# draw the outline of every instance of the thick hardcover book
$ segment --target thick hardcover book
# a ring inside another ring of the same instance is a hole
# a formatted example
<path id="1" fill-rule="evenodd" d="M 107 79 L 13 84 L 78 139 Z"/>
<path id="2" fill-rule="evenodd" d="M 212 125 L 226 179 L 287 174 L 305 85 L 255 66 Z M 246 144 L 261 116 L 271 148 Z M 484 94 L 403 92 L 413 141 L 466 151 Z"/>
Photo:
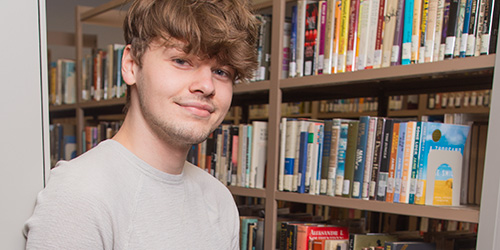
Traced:
<path id="1" fill-rule="evenodd" d="M 335 191 L 334 189 L 335 196 L 341 196 L 342 194 L 343 187 L 344 181 L 345 167 L 346 153 L 347 146 L 348 130 L 348 122 L 341 122 L 340 128 L 339 143 L 337 157 L 337 169 L 335 175 Z"/>
<path id="2" fill-rule="evenodd" d="M 367 152 L 368 137 L 370 118 L 369 116 L 363 116 L 359 118 L 359 123 L 357 139 L 357 145 L 355 155 L 354 173 L 353 177 L 352 196 L 354 198 L 361 198 L 361 192 L 364 178 L 364 174 L 365 164 Z"/>
<path id="3" fill-rule="evenodd" d="M 481 23 L 482 27 L 482 31 L 480 35 L 481 39 L 479 50 L 480 55 L 485 55 L 489 53 L 490 36 L 492 28 L 493 12 L 495 4 L 495 0 L 487 0 L 486 2 L 485 9 L 485 13 L 483 22 Z"/>
<path id="4" fill-rule="evenodd" d="M 420 36 L 420 30 L 422 19 L 422 9 L 424 1 L 422 0 L 415 0 L 414 2 L 413 15 L 413 19 L 411 45 L 411 63 L 417 63 L 419 58 Z"/>
<path id="5" fill-rule="evenodd" d="M 473 0 L 472 2 L 470 15 L 468 32 L 466 49 L 465 54 L 466 57 L 474 56 L 475 52 L 475 46 L 476 34 L 478 26 L 479 18 L 481 12 L 479 8 L 482 0 Z"/>
<path id="6" fill-rule="evenodd" d="M 344 176 L 342 192 L 342 196 L 347 197 L 351 197 L 352 191 L 352 184 L 354 175 L 354 171 L 356 159 L 356 153 L 357 143 L 358 131 L 359 121 L 350 121 L 348 124 L 347 142 L 346 151 L 345 163 Z"/>
<path id="7" fill-rule="evenodd" d="M 438 22 L 437 18 L 438 10 L 438 4 L 440 0 L 429 0 L 429 4 L 427 18 L 425 37 L 424 60 L 426 62 L 432 62 L 433 58 L 434 48 L 434 43 L 436 31 L 437 22 Z"/>
<path id="8" fill-rule="evenodd" d="M 381 6 L 381 2 L 386 2 L 379 0 L 372 0 L 371 10 L 369 23 L 371 28 L 369 29 L 367 50 L 366 61 L 365 69 L 373 69 L 375 61 L 376 42 L 379 30 L 378 26 L 379 24 L 380 13 Z M 383 9 L 384 4 L 381 8 Z"/>
<path id="9" fill-rule="evenodd" d="M 325 43 L 327 15 L 327 1 L 320 1 L 319 4 L 318 28 L 318 35 L 316 41 L 315 58 L 316 60 L 315 62 L 314 75 L 323 74 L 324 69 L 325 47 Z"/>
<path id="10" fill-rule="evenodd" d="M 332 62 L 334 46 L 333 47 L 334 41 L 334 36 L 336 21 L 335 13 L 336 7 L 336 0 L 327 0 L 326 5 L 325 23 L 324 36 L 324 46 L 323 51 L 324 49 L 323 68 L 323 73 L 328 74 L 335 73 L 332 70 Z"/>
<path id="11" fill-rule="evenodd" d="M 421 126 L 422 122 L 417 122 L 416 125 L 415 130 L 415 134 L 413 152 L 412 160 L 411 165 L 411 177 L 410 181 L 409 198 L 408 203 L 410 204 L 414 204 L 415 200 L 416 188 L 417 184 L 418 168 L 420 153 L 421 130 Z"/>

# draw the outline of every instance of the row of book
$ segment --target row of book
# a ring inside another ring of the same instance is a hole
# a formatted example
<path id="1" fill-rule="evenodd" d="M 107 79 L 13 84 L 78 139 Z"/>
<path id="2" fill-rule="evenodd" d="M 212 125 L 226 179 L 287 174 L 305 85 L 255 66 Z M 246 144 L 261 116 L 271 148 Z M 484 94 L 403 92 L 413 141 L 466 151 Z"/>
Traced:
<path id="1" fill-rule="evenodd" d="M 451 93 L 434 93 L 428 95 L 428 101 L 427 105 L 428 109 L 442 109 L 449 108 L 472 107 L 489 107 L 491 98 L 491 90 L 480 90 L 478 91 L 450 92 Z"/>
<path id="2" fill-rule="evenodd" d="M 292 8 L 291 20 L 285 26 L 285 46 L 288 45 L 289 77 L 297 77 L 320 74 L 328 74 L 416 63 L 432 62 L 457 57 L 478 56 L 495 52 L 499 10 L 497 2 L 493 0 L 389 0 L 327 0 L 321 1 L 299 0 Z"/>
<path id="3" fill-rule="evenodd" d="M 77 146 L 76 137 L 76 127 L 74 124 L 66 123 L 55 123 L 49 125 L 50 135 L 50 149 L 51 163 L 51 167 L 54 167 L 58 161 L 63 160 L 70 160 L 76 157 L 77 152 L 76 151 Z"/>
<path id="4" fill-rule="evenodd" d="M 82 101 L 97 100 L 95 101 L 124 97 L 126 93 L 126 86 L 121 76 L 121 62 L 123 51 L 125 46 L 121 44 L 109 44 L 106 49 L 96 49 L 90 54 L 85 55 L 82 60 L 81 97 Z"/>
<path id="5" fill-rule="evenodd" d="M 350 120 L 340 119 L 322 120 L 283 118 L 281 128 L 281 144 L 278 189 L 282 191 L 292 191 L 301 193 L 318 194 L 377 200 L 400 203 L 436 205 L 459 205 L 462 176 L 462 165 L 463 153 L 469 130 L 469 126 L 429 122 L 421 122 L 379 117 L 362 116 L 359 120 Z"/>
<path id="6" fill-rule="evenodd" d="M 255 250 L 259 249 L 264 250 L 264 218 L 259 217 L 255 216 L 240 216 L 240 250 Z"/>
<path id="7" fill-rule="evenodd" d="M 321 100 L 319 104 L 319 113 L 348 113 L 367 112 L 378 111 L 378 97 L 363 97 L 361 98 L 338 99 L 330 100 Z"/>
<path id="8" fill-rule="evenodd" d="M 219 180 L 226 185 L 237 186 L 251 188 L 263 188 L 264 184 L 267 156 L 267 121 L 254 121 L 250 124 L 242 124 L 236 125 L 222 124 L 202 143 L 193 145 L 186 160 L 203 169 L 214 176 Z"/>
<path id="9" fill-rule="evenodd" d="M 85 126 L 82 132 L 83 143 L 82 147 L 82 151 L 85 152 L 89 150 L 94 147 L 102 141 L 108 139 L 112 138 L 118 131 L 121 126 L 122 122 L 120 121 L 100 121 L 98 124 Z"/>
<path id="10" fill-rule="evenodd" d="M 66 59 L 59 59 L 55 62 L 51 62 L 49 69 L 49 104 L 51 105 L 74 104 L 76 101 L 76 83 L 75 62 L 74 60 Z"/>

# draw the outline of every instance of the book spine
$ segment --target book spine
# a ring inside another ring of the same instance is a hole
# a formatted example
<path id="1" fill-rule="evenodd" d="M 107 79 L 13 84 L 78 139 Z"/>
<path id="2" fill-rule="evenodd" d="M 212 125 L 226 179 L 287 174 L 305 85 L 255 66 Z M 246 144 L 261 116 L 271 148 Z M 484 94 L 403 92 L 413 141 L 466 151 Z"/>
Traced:
<path id="1" fill-rule="evenodd" d="M 446 45 L 446 41 L 448 25 L 450 17 L 450 10 L 451 0 L 445 0 L 444 8 L 443 13 L 443 17 L 442 26 L 441 24 L 442 29 L 440 39 L 440 44 L 439 48 L 438 59 L 436 60 L 440 61 L 444 60 L 445 51 Z"/>
<path id="2" fill-rule="evenodd" d="M 419 42 L 420 40 L 418 58 L 418 63 L 424 63 L 425 61 L 425 49 L 426 37 L 427 23 L 429 12 L 429 1 L 431 0 L 422 0 L 422 8 L 421 21 L 419 31 L 420 31 L 420 35 Z"/>
<path id="3" fill-rule="evenodd" d="M 462 38 L 463 26 L 465 15 L 467 0 L 460 0 L 459 9 L 459 13 L 457 23 L 456 32 L 455 47 L 454 45 L 453 57 L 456 58 L 460 57 L 461 39 Z"/>
<path id="4" fill-rule="evenodd" d="M 336 0 L 327 0 L 326 7 L 326 22 L 324 32 L 324 46 L 323 73 L 328 74 L 335 73 L 331 71 L 333 67 L 332 62 L 333 53 L 334 45 L 333 46 L 334 41 L 335 21 L 336 21 L 335 14 L 335 4 Z"/>
<path id="5" fill-rule="evenodd" d="M 375 200 L 377 196 L 377 186 L 378 180 L 380 173 L 380 169 L 382 158 L 382 153 L 384 141 L 384 133 L 386 118 L 380 117 L 377 121 L 375 137 L 375 141 L 373 153 L 373 161 L 370 185 L 369 186 L 369 200 Z"/>
<path id="6" fill-rule="evenodd" d="M 363 181 L 362 185 L 361 198 L 367 200 L 369 199 L 370 185 L 372 179 L 373 159 L 374 150 L 377 125 L 378 117 L 370 117 L 369 123 L 368 136 L 366 151 L 365 158 L 365 165 L 364 172 Z"/>
<path id="7" fill-rule="evenodd" d="M 478 56 L 480 55 L 481 45 L 482 41 L 481 40 L 483 32 L 483 29 L 487 28 L 484 25 L 487 14 L 487 9 L 489 4 L 489 0 L 480 0 L 479 13 L 477 24 L 476 26 L 477 26 L 475 37 L 475 43 L 474 56 Z"/>
<path id="8" fill-rule="evenodd" d="M 305 172 L 307 168 L 307 154 L 303 157 L 305 157 L 305 165 L 301 166 L 299 166 L 299 161 L 296 161 L 294 168 L 294 172 L 292 182 L 292 191 L 297 191 L 299 186 L 304 184 L 303 180 L 305 180 Z M 306 134 L 305 140 L 306 150 L 305 152 L 307 153 L 307 143 L 308 130 L 309 122 L 305 119 L 300 119 L 299 122 L 297 133 L 297 138 L 301 139 L 297 141 L 295 158 L 298 159 L 302 156 L 300 150 L 300 145 L 304 142 L 300 141 L 302 138 L 302 132 Z M 304 175 L 301 174 L 303 173 Z"/>
<path id="9" fill-rule="evenodd" d="M 490 37 L 492 25 L 494 4 L 495 4 L 495 0 L 488 0 L 486 5 L 485 8 L 485 13 L 482 30 L 480 48 L 480 55 L 485 55 L 489 53 L 489 49 Z"/>
<path id="10" fill-rule="evenodd" d="M 344 180 L 342 192 L 342 196 L 347 197 L 351 197 L 352 191 L 352 183 L 354 175 L 354 170 L 356 159 L 357 137 L 358 133 L 359 121 L 350 121 L 349 124 L 347 136 L 346 156 L 345 163 L 344 176 Z"/>
<path id="11" fill-rule="evenodd" d="M 350 6 L 351 0 L 342 0 L 341 4 L 341 8 L 342 14 L 340 21 L 339 40 L 338 39 L 339 47 L 337 67 L 337 73 L 341 73 L 346 71 L 346 62 L 348 43 L 349 30 L 350 22 L 349 23 L 350 15 Z"/>
<path id="12" fill-rule="evenodd" d="M 316 158 L 316 162 L 315 167 L 313 170 L 314 175 L 312 175 L 313 183 L 312 181 L 313 186 L 313 190 L 309 193 L 319 195 L 320 193 L 321 176 L 322 170 L 322 161 L 324 138 L 324 123 L 315 123 L 315 150 L 317 151 L 315 156 Z"/>
<path id="13" fill-rule="evenodd" d="M 338 65 L 339 46 L 340 34 L 341 26 L 342 10 L 341 8 L 342 0 L 336 0 L 334 8 L 335 8 L 335 12 L 334 23 L 335 25 L 333 38 L 332 51 L 331 65 L 332 69 L 331 68 L 331 73 L 337 73 Z"/>
<path id="14" fill-rule="evenodd" d="M 315 160 L 315 156 L 316 156 L 315 152 L 314 147 L 315 130 L 314 123 L 310 123 L 308 126 L 307 149 L 307 166 L 305 170 L 305 182 L 305 192 L 309 194 L 311 187 L 311 178 L 312 170 L 315 166 L 316 161 Z"/>
<path id="15" fill-rule="evenodd" d="M 414 204 L 418 204 L 421 205 L 425 204 L 426 186 L 427 173 L 427 169 L 424 158 L 426 144 L 427 128 L 427 123 L 422 121 L 421 126 L 421 139 L 419 147 L 420 149 L 419 156 L 419 160 L 417 174 L 417 184 Z"/>
<path id="16" fill-rule="evenodd" d="M 358 44 L 357 45 L 358 29 L 359 12 L 360 6 L 360 0 L 351 0 L 350 2 L 349 23 L 348 36 L 347 40 L 346 63 L 346 72 L 354 71 L 356 69 L 355 60 L 356 52 Z"/>
<path id="17" fill-rule="evenodd" d="M 369 127 L 370 117 L 366 116 L 362 116 L 359 121 L 359 125 L 357 139 L 357 145 L 355 155 L 356 160 L 355 160 L 352 192 L 351 196 L 354 198 L 361 198 L 361 193 L 364 177 L 365 161 L 368 138 Z"/>
<path id="18" fill-rule="evenodd" d="M 395 184 L 393 202 L 395 203 L 399 203 L 400 201 L 401 188 L 403 164 L 404 153 L 406 134 L 406 122 L 401 122 L 400 125 L 398 140 L 397 148 L 396 165 L 394 179 L 395 177 Z"/>
<path id="19" fill-rule="evenodd" d="M 338 153 L 337 166 L 337 170 L 335 174 L 335 196 L 341 196 L 342 194 L 344 181 L 346 154 L 347 145 L 348 129 L 348 123 L 341 122 L 340 127 L 340 131 L 339 140 Z"/>
<path id="20" fill-rule="evenodd" d="M 403 35 L 402 39 L 401 58 L 401 64 L 406 65 L 410 64 L 412 59 L 412 44 L 414 13 L 414 9 L 415 2 L 412 0 L 405 0 L 405 4 L 403 16 Z"/>
<path id="21" fill-rule="evenodd" d="M 370 26 L 372 0 L 360 0 L 359 11 L 358 31 L 357 38 L 357 47 L 355 53 L 355 62 L 356 67 L 352 70 L 362 70 L 366 68 L 367 62 L 366 63 L 367 57 L 369 40 Z"/>
<path id="22" fill-rule="evenodd" d="M 395 122 L 393 125 L 392 134 L 392 140 L 390 154 L 389 168 L 387 186 L 386 197 L 386 201 L 391 203 L 394 201 L 395 183 L 395 174 L 397 158 L 399 136 L 400 124 L 399 122 Z"/>
<path id="23" fill-rule="evenodd" d="M 476 0 L 467 0 L 466 5 L 463 22 L 463 27 L 462 31 L 460 44 L 459 55 L 460 57 L 464 57 L 466 56 L 467 46 L 468 36 L 471 18 L 471 13 L 473 8 L 473 4 L 474 2 L 478 3 L 477 2 Z"/>
<path id="24" fill-rule="evenodd" d="M 315 56 L 315 52 L 317 48 L 316 43 L 317 45 L 318 27 L 318 14 L 319 2 L 313 2 L 311 3 L 307 3 L 305 15 L 305 23 L 304 44 L 304 48 L 303 57 L 304 61 L 303 70 L 303 76 L 309 76 L 314 74 L 314 70 L 316 66 L 315 64 L 316 60 Z"/>
<path id="25" fill-rule="evenodd" d="M 429 4 L 427 20 L 426 29 L 425 45 L 424 54 L 425 52 L 424 61 L 427 62 L 432 62 L 433 58 L 434 48 L 434 43 L 436 31 L 437 21 L 437 17 L 439 1 L 442 1 L 440 0 L 429 0 Z"/>
<path id="26" fill-rule="evenodd" d="M 377 184 L 377 195 L 376 200 L 382 201 L 386 201 L 386 196 L 387 188 L 389 173 L 390 158 L 392 142 L 393 120 L 391 119 L 387 119 L 384 126 L 383 139 L 379 174 Z"/>
<path id="27" fill-rule="evenodd" d="M 380 68 L 382 64 L 382 40 L 384 28 L 385 10 L 386 12 L 385 6 L 386 8 L 386 0 L 379 0 L 378 10 L 377 29 L 376 27 L 375 45 L 374 50 L 373 63 L 372 68 Z"/>
<path id="28" fill-rule="evenodd" d="M 421 122 L 417 122 L 416 124 L 415 131 L 415 135 L 413 153 L 411 167 L 411 175 L 410 186 L 408 203 L 410 204 L 414 204 L 415 202 L 415 198 L 417 182 L 418 169 L 419 159 L 420 148 L 421 134 Z"/>
<path id="29" fill-rule="evenodd" d="M 401 53 L 403 34 L 405 2 L 409 0 L 399 0 L 398 4 L 395 31 L 393 45 L 391 51 L 391 66 L 400 65 L 401 63 Z"/>
<path id="30" fill-rule="evenodd" d="M 321 177 L 319 187 L 320 185 L 319 193 L 325 195 L 327 194 L 327 188 L 329 179 L 330 165 L 331 160 L 332 156 L 331 153 L 333 133 L 333 120 L 327 120 L 324 122 L 323 145 L 322 154 L 320 157 L 322 158 L 321 163 L 321 169 L 320 173 Z"/>
<path id="31" fill-rule="evenodd" d="M 403 160 L 403 164 L 401 186 L 400 198 L 399 203 L 409 203 L 409 192 L 411 179 L 411 175 L 413 158 L 413 152 L 415 140 L 415 134 L 416 122 L 411 121 L 406 123 L 407 125 L 405 137 L 405 142 Z"/>
<path id="32" fill-rule="evenodd" d="M 459 18 L 460 10 L 460 0 L 451 0 L 450 2 L 449 13 L 448 23 L 446 31 L 445 45 L 444 56 L 445 59 L 449 59 L 453 58 L 455 45 L 457 36 L 457 27 Z"/>
<path id="33" fill-rule="evenodd" d="M 318 51 L 318 55 L 316 58 L 316 63 L 315 73 L 316 75 L 323 74 L 324 70 L 325 51 L 325 47 L 326 39 L 325 40 L 326 33 L 327 11 L 327 2 L 325 1 L 320 1 L 319 5 L 320 13 L 319 17 L 318 18 L 319 26 L 318 31 L 319 35 L 317 39 L 318 40 L 317 45 L 316 51 Z"/>
<path id="34" fill-rule="evenodd" d="M 297 67 L 296 63 L 297 57 L 297 26 L 298 28 L 297 17 L 298 13 L 297 12 L 297 6 L 293 6 L 292 9 L 291 29 L 290 36 L 290 43 L 289 50 L 290 48 L 289 54 L 290 52 L 289 61 L 289 77 L 293 78 L 297 76 L 296 71 Z"/>
<path id="35" fill-rule="evenodd" d="M 387 8 L 385 18 L 385 25 L 383 34 L 382 53 L 382 63 L 381 67 L 389 67 L 391 64 L 391 53 L 395 35 L 396 22 L 398 10 L 398 0 L 387 0 Z"/>
<path id="36" fill-rule="evenodd" d="M 419 56 L 420 38 L 420 29 L 421 25 L 422 13 L 423 0 L 416 0 L 415 2 L 414 0 L 413 17 L 412 33 L 411 42 L 411 63 L 417 63 L 418 61 Z"/>
<path id="37" fill-rule="evenodd" d="M 297 137 L 297 133 L 298 125 L 296 120 L 286 120 L 286 126 L 284 126 L 286 133 L 285 155 L 284 184 L 284 191 L 292 191 L 292 186 L 296 156 Z"/>
<path id="38" fill-rule="evenodd" d="M 296 56 L 296 72 L 295 77 L 302 77 L 304 74 L 304 51 L 305 41 L 306 19 L 306 12 L 307 0 L 298 0 L 297 5 L 297 33 Z"/>
<path id="39" fill-rule="evenodd" d="M 298 169 L 299 167 L 299 175 L 298 190 L 296 190 L 300 193 L 304 193 L 306 192 L 305 185 L 305 173 L 307 166 L 308 156 L 307 158 L 309 146 L 308 140 L 309 138 L 309 134 L 306 130 L 306 132 L 300 132 L 300 141 L 299 152 L 300 150 Z"/>
<path id="40" fill-rule="evenodd" d="M 330 196 L 335 196 L 336 174 L 338 167 L 338 157 L 339 147 L 341 128 L 341 123 L 340 119 L 332 119 L 332 127 L 331 138 L 329 158 L 328 167 L 327 177 L 326 190 L 326 194 Z M 326 124 L 325 122 L 325 132 L 326 130 Z"/>
<path id="41" fill-rule="evenodd" d="M 482 0 L 473 0 L 472 2 L 471 9 L 467 39 L 467 42 L 465 54 L 466 57 L 474 56 L 475 50 L 475 41 L 477 28 L 479 19 L 479 15 L 480 11 L 479 12 L 480 2 Z"/>
<path id="42" fill-rule="evenodd" d="M 444 16 L 445 2 L 449 0 L 439 0 L 438 2 L 438 6 L 436 18 L 436 25 L 434 38 L 434 42 L 432 56 L 432 61 L 438 61 L 439 59 L 439 54 L 441 42 L 442 35 L 443 25 L 445 21 Z"/>

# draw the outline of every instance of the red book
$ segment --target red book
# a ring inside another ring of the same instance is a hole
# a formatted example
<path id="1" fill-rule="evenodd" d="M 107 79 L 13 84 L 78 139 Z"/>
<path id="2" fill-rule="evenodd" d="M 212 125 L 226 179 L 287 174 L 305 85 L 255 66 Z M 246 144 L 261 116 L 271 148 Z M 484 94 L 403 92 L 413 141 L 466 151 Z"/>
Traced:
<path id="1" fill-rule="evenodd" d="M 296 250 L 309 250 L 309 243 L 319 239 L 347 240 L 349 237 L 348 228 L 346 227 L 328 225 L 310 224 L 297 224 L 297 241 Z"/>

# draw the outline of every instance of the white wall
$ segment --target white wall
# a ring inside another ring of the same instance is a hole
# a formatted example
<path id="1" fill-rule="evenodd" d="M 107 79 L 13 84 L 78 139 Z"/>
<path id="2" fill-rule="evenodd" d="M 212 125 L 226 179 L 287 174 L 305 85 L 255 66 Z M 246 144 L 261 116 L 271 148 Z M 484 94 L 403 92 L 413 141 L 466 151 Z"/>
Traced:
<path id="1" fill-rule="evenodd" d="M 46 70 L 46 56 L 45 31 L 45 0 L 19 0 L 15 1 L 0 1 L 0 30 L 1 34 L 0 45 L 1 50 L 0 71 L 2 82 L 0 101 L 0 235 L 0 249 L 7 249 L 11 250 L 24 249 L 25 241 L 22 231 L 23 224 L 32 213 L 37 193 L 43 188 L 44 180 L 44 162 L 48 167 L 48 151 L 44 152 L 44 148 L 48 148 L 48 133 L 47 120 L 48 116 Z"/>

